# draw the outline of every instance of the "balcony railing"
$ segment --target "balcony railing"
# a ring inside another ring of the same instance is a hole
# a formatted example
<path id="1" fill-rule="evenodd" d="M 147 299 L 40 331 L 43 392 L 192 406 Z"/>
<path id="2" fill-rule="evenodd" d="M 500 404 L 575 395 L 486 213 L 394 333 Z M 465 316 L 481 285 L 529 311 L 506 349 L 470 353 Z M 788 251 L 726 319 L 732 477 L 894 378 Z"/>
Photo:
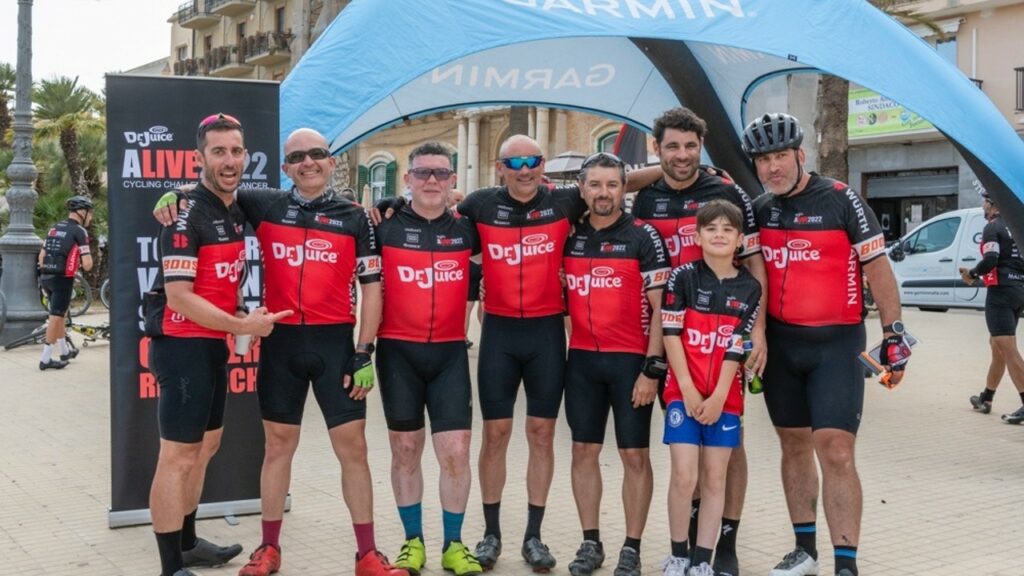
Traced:
<path id="1" fill-rule="evenodd" d="M 209 12 L 205 7 L 200 9 L 198 0 L 194 0 L 180 5 L 177 12 L 177 22 L 181 27 L 195 29 L 207 27 L 219 21 L 220 16 Z"/>
<path id="2" fill-rule="evenodd" d="M 193 58 L 174 62 L 173 67 L 173 73 L 177 76 L 204 76 L 208 75 L 207 61 L 202 58 Z"/>
<path id="3" fill-rule="evenodd" d="M 291 54 L 289 43 L 294 37 L 290 32 L 284 33 L 270 32 L 272 33 L 261 33 L 245 38 L 244 43 L 244 52 L 246 63 L 267 66 L 290 60 Z"/>
<path id="4" fill-rule="evenodd" d="M 228 16 L 235 16 L 251 10 L 256 6 L 256 0 L 206 0 L 205 4 L 207 10 L 213 13 Z"/>
<path id="5" fill-rule="evenodd" d="M 1024 112 L 1024 67 L 1015 67 L 1016 79 L 1016 101 L 1015 110 L 1019 112 Z"/>
<path id="6" fill-rule="evenodd" d="M 210 53 L 205 56 L 206 65 L 210 76 L 237 76 L 242 75 L 252 70 L 253 65 L 247 62 L 244 51 L 239 50 L 235 45 L 227 45 L 218 47 L 212 49 Z"/>

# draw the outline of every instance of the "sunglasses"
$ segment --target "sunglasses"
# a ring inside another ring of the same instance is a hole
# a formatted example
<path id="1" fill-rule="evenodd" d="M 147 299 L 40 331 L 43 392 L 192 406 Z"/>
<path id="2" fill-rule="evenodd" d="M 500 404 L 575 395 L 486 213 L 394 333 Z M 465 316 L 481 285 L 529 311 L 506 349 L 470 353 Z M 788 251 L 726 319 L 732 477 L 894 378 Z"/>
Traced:
<path id="1" fill-rule="evenodd" d="M 587 168 L 593 165 L 603 162 L 611 164 L 615 167 L 624 167 L 625 165 L 624 161 L 617 156 L 613 154 L 605 152 L 598 152 L 586 158 L 581 164 L 581 168 Z"/>
<path id="2" fill-rule="evenodd" d="M 307 155 L 314 161 L 323 160 L 330 157 L 330 151 L 321 147 L 317 147 L 306 150 L 299 150 L 288 153 L 285 157 L 286 164 L 298 164 L 303 162 Z"/>
<path id="3" fill-rule="evenodd" d="M 446 168 L 430 168 L 421 167 L 409 169 L 408 173 L 420 180 L 427 181 L 432 175 L 438 182 L 447 181 L 455 172 Z"/>
<path id="4" fill-rule="evenodd" d="M 222 113 L 216 113 L 205 118 L 200 122 L 198 127 L 200 131 L 219 121 L 224 121 L 241 126 L 241 123 L 233 116 Z"/>
<path id="5" fill-rule="evenodd" d="M 533 169 L 538 167 L 542 163 L 544 159 L 543 155 L 532 155 L 528 156 L 520 156 L 501 158 L 501 161 L 504 166 L 512 170 L 518 171 L 525 167 L 529 169 Z"/>

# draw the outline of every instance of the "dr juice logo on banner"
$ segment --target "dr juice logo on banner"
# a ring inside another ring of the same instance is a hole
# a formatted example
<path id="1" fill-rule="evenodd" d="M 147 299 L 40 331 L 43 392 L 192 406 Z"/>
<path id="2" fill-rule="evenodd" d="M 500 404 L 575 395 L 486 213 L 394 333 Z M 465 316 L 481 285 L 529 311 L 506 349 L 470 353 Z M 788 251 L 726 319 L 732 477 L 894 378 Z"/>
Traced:
<path id="1" fill-rule="evenodd" d="M 181 139 L 164 125 L 154 125 L 139 131 L 124 131 L 123 135 L 126 145 L 121 165 L 124 189 L 170 189 L 193 183 L 199 179 L 199 169 L 195 153 L 194 138 L 191 134 Z M 268 188 L 268 154 L 263 151 L 247 151 L 240 188 Z"/>

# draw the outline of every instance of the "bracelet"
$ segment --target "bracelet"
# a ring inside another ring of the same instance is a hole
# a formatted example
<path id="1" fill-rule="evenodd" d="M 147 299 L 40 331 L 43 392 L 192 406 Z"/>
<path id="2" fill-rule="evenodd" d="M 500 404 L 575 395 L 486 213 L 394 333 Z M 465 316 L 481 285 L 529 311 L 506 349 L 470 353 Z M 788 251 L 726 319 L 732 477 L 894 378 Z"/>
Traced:
<path id="1" fill-rule="evenodd" d="M 641 367 L 641 371 L 644 376 L 654 379 L 660 379 L 666 375 L 668 366 L 664 358 L 657 356 L 649 356 L 644 359 L 644 361 Z"/>
<path id="2" fill-rule="evenodd" d="M 239 305 L 237 306 L 236 307 L 236 312 L 241 312 L 247 314 L 249 313 L 249 309 L 245 306 L 243 305 Z"/>

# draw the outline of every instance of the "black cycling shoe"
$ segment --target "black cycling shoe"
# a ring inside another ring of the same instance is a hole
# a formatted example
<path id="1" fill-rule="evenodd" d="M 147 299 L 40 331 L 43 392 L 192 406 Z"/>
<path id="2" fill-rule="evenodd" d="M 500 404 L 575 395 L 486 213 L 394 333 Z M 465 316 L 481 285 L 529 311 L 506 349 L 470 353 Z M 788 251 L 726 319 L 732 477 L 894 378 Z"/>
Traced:
<path id="1" fill-rule="evenodd" d="M 992 407 L 991 402 L 987 402 L 982 399 L 981 395 L 974 395 L 969 398 L 971 404 L 975 411 L 979 412 L 983 414 L 990 414 Z"/>
<path id="2" fill-rule="evenodd" d="M 556 565 L 556 561 L 550 552 L 548 547 L 542 543 L 540 539 L 536 537 L 531 537 L 524 542 L 521 552 L 523 558 L 531 567 L 534 573 L 548 573 Z"/>
<path id="3" fill-rule="evenodd" d="M 70 363 L 65 360 L 56 360 L 52 358 L 47 362 L 40 361 L 39 368 L 41 371 L 49 369 L 63 369 Z"/>
<path id="4" fill-rule="evenodd" d="M 60 360 L 66 362 L 77 357 L 79 353 L 79 349 L 75 348 L 71 348 L 67 354 L 60 354 Z"/>
<path id="5" fill-rule="evenodd" d="M 1017 425 L 1024 423 L 1024 406 L 1012 413 L 1003 415 L 1002 420 L 1007 423 Z"/>
<path id="6" fill-rule="evenodd" d="M 191 549 L 182 551 L 183 563 L 185 567 L 216 567 L 225 564 L 241 553 L 243 549 L 240 544 L 234 544 L 227 546 L 219 546 L 208 541 L 202 538 L 197 538 L 195 546 Z"/>

